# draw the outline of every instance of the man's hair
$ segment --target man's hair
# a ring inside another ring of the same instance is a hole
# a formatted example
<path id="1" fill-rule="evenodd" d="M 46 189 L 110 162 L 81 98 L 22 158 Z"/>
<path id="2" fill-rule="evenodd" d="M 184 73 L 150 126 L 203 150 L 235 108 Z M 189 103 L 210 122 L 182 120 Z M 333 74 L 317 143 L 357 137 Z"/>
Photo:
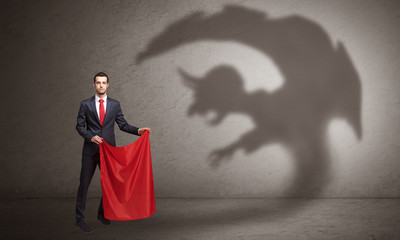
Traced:
<path id="1" fill-rule="evenodd" d="M 94 84 L 96 81 L 96 77 L 99 77 L 97 76 L 102 77 L 106 77 L 107 79 L 107 84 L 109 82 L 109 78 L 107 74 L 103 72 L 101 72 L 97 73 L 94 77 Z"/>

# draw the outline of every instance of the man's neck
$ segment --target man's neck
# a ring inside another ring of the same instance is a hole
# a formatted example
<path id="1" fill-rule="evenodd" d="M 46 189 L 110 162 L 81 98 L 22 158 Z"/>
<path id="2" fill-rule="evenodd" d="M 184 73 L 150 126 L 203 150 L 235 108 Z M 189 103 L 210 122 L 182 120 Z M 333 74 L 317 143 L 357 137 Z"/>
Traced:
<path id="1" fill-rule="evenodd" d="M 103 98 L 107 97 L 107 94 L 104 94 L 100 95 L 97 93 L 96 92 L 96 96 L 103 99 Z"/>

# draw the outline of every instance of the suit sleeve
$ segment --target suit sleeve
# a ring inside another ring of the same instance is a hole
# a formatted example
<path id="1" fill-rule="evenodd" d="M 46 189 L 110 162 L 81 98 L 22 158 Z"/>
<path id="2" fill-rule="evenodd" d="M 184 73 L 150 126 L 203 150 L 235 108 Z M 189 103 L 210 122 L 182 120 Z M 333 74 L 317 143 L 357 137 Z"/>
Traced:
<path id="1" fill-rule="evenodd" d="M 93 136 L 94 136 L 91 132 L 87 131 L 86 126 L 85 128 L 86 120 L 86 112 L 82 102 L 78 113 L 76 128 L 76 129 L 78 132 L 85 140 L 90 142 Z"/>
<path id="2" fill-rule="evenodd" d="M 122 112 L 122 110 L 118 101 L 118 107 L 116 117 L 116 122 L 118 125 L 120 130 L 122 130 L 122 131 L 136 135 L 140 136 L 139 135 L 138 132 L 139 128 L 138 128 L 127 123 L 127 122 L 124 118 L 124 116 Z"/>

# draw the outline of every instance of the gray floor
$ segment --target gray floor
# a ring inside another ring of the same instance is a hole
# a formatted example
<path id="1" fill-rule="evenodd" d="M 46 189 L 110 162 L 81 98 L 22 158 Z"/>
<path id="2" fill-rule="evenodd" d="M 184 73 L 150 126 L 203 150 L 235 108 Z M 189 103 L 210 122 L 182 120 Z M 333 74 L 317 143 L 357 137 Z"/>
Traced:
<path id="1" fill-rule="evenodd" d="M 37 198 L 27 199 L 9 199 L 1 199 L 1 225 L 2 239 L 153 239 L 172 239 L 176 240 L 191 239 L 282 239 L 287 240 L 294 239 L 298 240 L 305 239 L 364 239 L 372 240 L 385 239 L 400 239 L 400 199 L 227 199 L 156 198 L 156 205 L 157 211 L 152 217 L 140 220 L 121 222 L 114 221 L 108 226 L 101 225 L 96 218 L 96 213 L 99 199 L 92 198 L 87 201 L 86 221 L 95 231 L 91 233 L 83 233 L 74 227 L 74 215 L 75 199 L 70 198 L 62 199 Z"/>

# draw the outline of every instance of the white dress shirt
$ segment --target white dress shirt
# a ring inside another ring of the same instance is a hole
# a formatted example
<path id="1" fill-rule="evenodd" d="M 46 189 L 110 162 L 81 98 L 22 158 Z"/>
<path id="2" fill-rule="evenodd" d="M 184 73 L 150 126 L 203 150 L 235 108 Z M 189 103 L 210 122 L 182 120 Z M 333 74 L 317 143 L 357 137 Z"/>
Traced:
<path id="1" fill-rule="evenodd" d="M 100 114 L 99 110 L 100 104 L 99 100 L 102 99 L 105 101 L 103 103 L 104 107 L 104 113 L 106 113 L 107 99 L 107 95 L 106 95 L 102 98 L 101 98 L 96 95 L 95 96 L 96 110 L 99 118 L 100 120 Z"/>

